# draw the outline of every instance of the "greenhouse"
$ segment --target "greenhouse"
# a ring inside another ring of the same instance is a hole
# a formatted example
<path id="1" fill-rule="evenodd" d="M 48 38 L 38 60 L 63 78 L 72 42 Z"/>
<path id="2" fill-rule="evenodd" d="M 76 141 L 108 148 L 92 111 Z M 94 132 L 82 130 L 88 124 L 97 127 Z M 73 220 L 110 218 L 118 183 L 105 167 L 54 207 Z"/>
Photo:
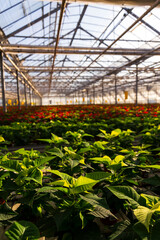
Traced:
<path id="1" fill-rule="evenodd" d="M 21 105 L 48 105 L 96 103 L 98 104 L 131 103 L 159 103 L 159 56 L 160 52 L 159 47 L 159 8 L 157 8 L 159 2 L 145 1 L 109 1 L 97 3 L 91 2 L 87 3 L 79 2 L 64 2 L 64 3 L 52 1 L 31 1 L 27 0 L 21 1 L 7 1 L 1 3 L 0 23 L 1 21 L 1 64 L 3 64 L 3 74 L 1 71 L 1 78 L 5 83 L 5 88 L 1 87 L 1 105 L 5 104 L 10 105 L 17 105 L 18 99 Z M 19 90 L 17 93 L 17 80 L 19 83 Z"/>
<path id="2" fill-rule="evenodd" d="M 83 0 L 79 1 L 31 0 L 0 0 L 0 240 L 159 240 L 160 218 L 160 62 L 160 0 Z"/>

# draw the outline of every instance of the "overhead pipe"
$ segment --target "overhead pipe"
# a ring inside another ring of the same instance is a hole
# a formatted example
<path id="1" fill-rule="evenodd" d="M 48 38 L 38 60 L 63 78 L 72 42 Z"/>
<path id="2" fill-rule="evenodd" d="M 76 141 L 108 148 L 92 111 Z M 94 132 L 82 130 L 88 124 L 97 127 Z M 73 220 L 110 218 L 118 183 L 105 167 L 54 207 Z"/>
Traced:
<path id="1" fill-rule="evenodd" d="M 1 81 L 2 95 L 2 100 L 3 108 L 3 112 L 7 112 L 6 100 L 5 95 L 6 95 L 5 91 L 6 93 L 5 86 L 4 72 L 3 57 L 3 53 L 4 52 L 0 51 L 0 69 Z"/>
<path id="2" fill-rule="evenodd" d="M 73 3 L 78 2 L 80 2 L 84 4 L 90 4 L 88 3 L 93 4 L 95 3 L 100 4 L 98 3 L 105 4 L 118 5 L 129 6 L 127 5 L 136 6 L 149 6 L 155 3 L 155 1 L 153 0 L 70 0 L 67 2 L 75 2 Z M 57 0 L 49 0 L 52 1 L 56 1 L 57 3 Z M 44 1 L 46 0 L 42 0 Z"/>
<path id="3" fill-rule="evenodd" d="M 16 69 L 16 73 L 17 87 L 17 92 L 18 106 L 19 111 L 21 109 L 20 98 L 20 94 L 19 81 L 18 72 Z"/>
<path id="4" fill-rule="evenodd" d="M 76 50 L 78 51 L 73 50 L 69 51 L 61 51 L 57 50 L 56 55 L 74 55 L 101 55 L 99 54 L 108 55 L 128 55 L 133 56 L 142 55 L 146 53 L 146 49 L 145 51 L 141 51 L 141 49 L 137 51 L 136 50 L 126 51 L 128 50 L 124 51 L 123 52 L 123 48 L 120 52 L 119 50 L 117 51 L 113 50 L 113 51 L 111 50 L 104 53 L 102 52 L 104 51 L 98 51 L 100 50 L 94 51 L 82 51 Z M 34 54 L 54 55 L 55 54 L 51 51 L 44 51 L 37 52 L 34 50 L 25 51 L 21 50 L 16 50 L 12 49 L 14 50 L 6 51 L 10 54 L 15 54 L 17 55 L 18 53 L 29 54 L 27 53 Z M 153 52 L 152 56 L 153 55 L 160 55 L 160 50 Z M 151 53 L 148 53 L 148 55 L 151 55 Z"/>
<path id="5" fill-rule="evenodd" d="M 102 53 L 93 60 L 84 70 L 79 73 L 77 77 L 74 77 L 71 82 L 68 83 L 71 83 L 82 73 L 96 61 L 107 51 L 117 42 L 128 32 L 140 21 L 150 12 L 156 7 L 160 4 L 160 0 L 158 0 L 153 2 L 155 3 L 145 11 L 136 21 L 132 24 L 116 39 L 105 49 L 103 53 Z M 84 89 L 85 88 L 89 85 L 94 83 L 104 78 L 107 75 L 103 76 L 87 84 L 83 85 L 80 89 Z M 139 61 L 145 56 L 142 56 L 132 62 L 131 60 L 131 64 L 135 64 L 137 60 Z M 158 49 L 153 49 L 153 50 L 145 54 L 151 53 L 158 50 L 159 49 L 160 49 L 160 48 L 157 48 Z M 130 62 L 126 64 L 121 68 L 128 67 L 130 63 Z M 72 91 L 67 94 L 68 95 L 69 95 L 73 93 L 75 91 Z M 111 74 L 117 73 L 115 72 L 111 72 Z M 119 69 L 118 67 L 117 71 Z"/>
<path id="6" fill-rule="evenodd" d="M 60 36 L 60 32 L 62 23 L 62 20 L 64 12 L 66 5 L 66 0 L 62 0 L 61 10 L 60 12 L 59 23 L 57 32 L 56 45 L 55 43 L 54 55 L 53 59 L 52 68 L 50 75 L 49 86 L 49 91 L 50 93 L 52 79 L 54 68 L 54 67 L 56 56 L 57 49 L 59 41 Z"/>
<path id="7" fill-rule="evenodd" d="M 135 93 L 136 94 L 135 105 L 139 104 L 138 103 L 138 77 L 139 79 L 138 74 L 138 64 L 136 64 L 136 80 Z"/>
<path id="8" fill-rule="evenodd" d="M 41 97 L 41 95 L 33 85 L 21 71 L 19 67 L 15 64 L 9 56 L 10 55 L 6 54 L 2 47 L 0 45 L 0 49 L 4 54 L 5 56 L 8 60 L 15 68 L 21 75 L 26 81 L 28 84 L 29 85 L 30 85 L 35 92 Z"/>
<path id="9" fill-rule="evenodd" d="M 104 53 L 102 54 L 121 55 L 141 55 L 146 53 L 146 49 L 144 48 L 109 48 L 107 52 L 103 52 L 107 49 L 103 47 L 80 47 L 76 46 L 72 47 L 71 46 L 67 47 L 66 46 L 64 47 L 60 46 L 62 47 L 57 47 L 56 55 L 57 54 L 95 54 L 93 55 Z M 47 54 L 52 55 L 54 54 L 53 49 L 54 51 L 54 47 L 52 46 L 45 46 L 29 45 L 3 44 L 1 46 L 5 53 L 9 53 L 13 54 L 22 53 L 42 54 Z M 160 50 L 157 51 L 152 54 L 158 55 L 160 54 Z M 152 49 L 147 49 L 148 52 L 154 50 Z"/>

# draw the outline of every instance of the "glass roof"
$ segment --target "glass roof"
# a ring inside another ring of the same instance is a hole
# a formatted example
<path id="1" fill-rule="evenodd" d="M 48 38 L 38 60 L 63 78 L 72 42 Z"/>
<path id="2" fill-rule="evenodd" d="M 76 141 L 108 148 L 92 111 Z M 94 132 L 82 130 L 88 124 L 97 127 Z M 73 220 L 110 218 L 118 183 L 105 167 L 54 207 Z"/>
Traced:
<path id="1" fill-rule="evenodd" d="M 114 5 L 93 4 L 85 5 L 81 3 L 66 3 L 61 22 L 62 3 L 53 1 L 23 0 L 24 1 L 14 0 L 0 0 L 0 7 L 1 49 L 4 54 L 6 88 L 12 86 L 12 91 L 16 91 L 16 70 L 9 58 L 15 63 L 18 68 L 20 80 L 23 81 L 24 77 L 28 87 L 30 85 L 41 96 L 54 93 L 68 95 L 82 90 L 91 88 L 93 84 L 100 85 L 103 80 L 112 85 L 116 74 L 119 87 L 123 87 L 124 83 L 131 82 L 135 83 L 136 71 L 138 68 L 139 78 L 151 80 L 159 72 L 160 38 L 159 40 L 160 32 L 158 27 L 160 23 L 159 8 L 154 8 L 145 15 L 146 11 L 151 8 L 147 6 L 142 7 Z M 143 14 L 143 18 L 139 19 Z"/>

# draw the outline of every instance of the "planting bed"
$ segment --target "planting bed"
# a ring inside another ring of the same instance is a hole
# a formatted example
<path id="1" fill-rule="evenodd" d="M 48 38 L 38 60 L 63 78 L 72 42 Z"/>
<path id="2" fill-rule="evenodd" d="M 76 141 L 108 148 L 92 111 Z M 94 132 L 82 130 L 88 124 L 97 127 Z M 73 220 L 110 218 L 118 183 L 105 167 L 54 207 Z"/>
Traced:
<path id="1" fill-rule="evenodd" d="M 0 144 L 1 148 L 0 157 L 0 239 L 22 240 L 36 240 L 43 236 L 47 239 L 70 240 L 126 240 L 130 239 L 137 240 L 159 240 L 160 216 L 160 171 L 160 127 L 159 106 L 154 105 L 138 106 L 91 106 L 36 107 L 19 110 L 15 108 L 9 110 L 8 114 L 1 117 L 0 136 Z M 24 147 L 12 152 L 7 149 L 18 145 L 24 145 Z M 43 151 L 35 150 L 39 144 L 43 144 Z M 25 144 L 35 147 L 30 150 L 25 150 Z"/>

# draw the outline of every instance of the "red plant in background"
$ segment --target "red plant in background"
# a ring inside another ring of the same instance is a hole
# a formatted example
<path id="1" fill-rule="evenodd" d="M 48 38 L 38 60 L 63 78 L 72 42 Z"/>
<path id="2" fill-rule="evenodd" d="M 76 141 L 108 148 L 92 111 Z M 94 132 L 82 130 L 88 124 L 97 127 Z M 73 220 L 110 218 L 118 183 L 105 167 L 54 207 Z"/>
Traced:
<path id="1" fill-rule="evenodd" d="M 5 202 L 6 201 L 2 198 L 0 198 L 0 205 L 3 205 Z"/>
<path id="2" fill-rule="evenodd" d="M 140 118 L 149 117 L 159 117 L 160 107 L 159 105 L 141 105 L 137 106 L 131 105 L 116 105 L 118 106 L 110 105 L 66 105 L 62 106 L 38 106 L 26 107 L 28 108 L 22 107 L 20 111 L 17 107 L 9 107 L 7 113 L 3 113 L 2 107 L 0 110 L 0 124 L 9 124 L 12 122 L 37 122 L 54 120 L 58 120 L 58 119 L 62 120 L 67 118 L 82 119 L 80 120 L 87 119 L 93 119 L 97 120 L 102 119 L 108 119 L 118 117 L 124 118 L 128 116 L 131 117 L 142 117 Z"/>

